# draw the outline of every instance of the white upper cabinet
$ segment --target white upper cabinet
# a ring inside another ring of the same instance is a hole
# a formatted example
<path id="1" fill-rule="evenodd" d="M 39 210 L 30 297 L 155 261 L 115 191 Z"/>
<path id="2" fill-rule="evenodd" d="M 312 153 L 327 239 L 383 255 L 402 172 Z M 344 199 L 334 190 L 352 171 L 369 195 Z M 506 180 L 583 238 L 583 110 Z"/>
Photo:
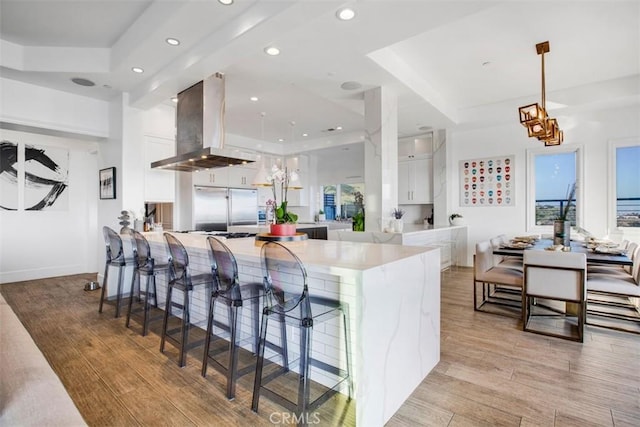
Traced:
<path id="1" fill-rule="evenodd" d="M 145 174 L 144 175 L 144 193 L 145 201 L 156 202 L 174 202 L 175 198 L 175 172 L 170 170 L 152 169 L 150 165 L 152 162 L 174 156 L 175 154 L 175 141 L 172 139 L 153 136 L 145 136 L 144 149 Z"/>
<path id="2" fill-rule="evenodd" d="M 228 187 L 229 175 L 228 167 L 223 168 L 214 168 L 207 170 L 203 170 L 197 171 L 192 173 L 192 181 L 193 185 L 217 186 L 224 187 Z"/>
<path id="3" fill-rule="evenodd" d="M 431 158 L 402 161 L 398 163 L 398 204 L 429 204 L 433 202 L 433 162 Z"/>
<path id="4" fill-rule="evenodd" d="M 253 183 L 257 170 L 252 165 L 235 166 L 231 166 L 223 169 L 227 169 L 228 177 L 228 186 L 235 188 L 254 188 Z"/>
<path id="5" fill-rule="evenodd" d="M 433 139 L 432 134 L 428 134 L 422 136 L 403 138 L 398 139 L 398 160 L 401 161 L 427 157 L 431 157 L 433 152 L 432 146 L 433 144 Z"/>

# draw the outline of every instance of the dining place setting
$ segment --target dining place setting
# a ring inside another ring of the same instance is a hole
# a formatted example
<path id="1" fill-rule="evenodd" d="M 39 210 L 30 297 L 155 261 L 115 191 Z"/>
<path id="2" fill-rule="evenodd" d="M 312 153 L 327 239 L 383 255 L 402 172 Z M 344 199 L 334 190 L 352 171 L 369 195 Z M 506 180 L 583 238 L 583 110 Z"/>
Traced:
<path id="1" fill-rule="evenodd" d="M 586 253 L 587 258 L 587 262 L 603 264 L 632 265 L 632 261 L 629 254 L 628 242 L 617 243 L 607 239 L 600 239 L 592 237 L 587 237 L 583 240 L 571 240 L 570 245 L 556 244 L 551 236 L 527 235 L 525 236 L 516 236 L 510 239 L 504 239 L 493 251 L 495 255 L 522 256 L 523 250 L 539 250 Z"/>

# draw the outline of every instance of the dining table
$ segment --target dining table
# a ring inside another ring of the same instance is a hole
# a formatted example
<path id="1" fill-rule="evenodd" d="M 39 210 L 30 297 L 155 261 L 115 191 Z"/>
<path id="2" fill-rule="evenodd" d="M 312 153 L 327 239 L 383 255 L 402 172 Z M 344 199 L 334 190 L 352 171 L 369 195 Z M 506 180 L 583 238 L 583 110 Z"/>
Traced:
<path id="1" fill-rule="evenodd" d="M 570 241 L 570 252 L 585 253 L 587 264 L 604 264 L 626 266 L 632 266 L 633 262 L 627 253 L 610 253 L 600 252 L 592 248 L 587 247 L 587 243 L 582 241 Z M 540 239 L 535 241 L 530 245 L 526 247 L 516 247 L 519 245 L 514 245 L 507 243 L 497 248 L 493 248 L 493 254 L 500 255 L 518 257 L 523 257 L 524 250 L 547 250 L 554 245 L 552 239 Z"/>

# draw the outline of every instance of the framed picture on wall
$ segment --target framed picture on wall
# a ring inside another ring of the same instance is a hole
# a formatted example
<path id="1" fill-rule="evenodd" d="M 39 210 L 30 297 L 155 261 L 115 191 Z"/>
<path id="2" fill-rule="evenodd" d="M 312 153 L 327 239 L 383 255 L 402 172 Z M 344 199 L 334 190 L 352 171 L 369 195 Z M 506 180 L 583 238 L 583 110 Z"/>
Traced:
<path id="1" fill-rule="evenodd" d="M 488 158 L 480 158 L 459 161 L 460 191 L 460 207 L 504 207 L 515 206 L 515 155 L 505 155 Z"/>
<path id="2" fill-rule="evenodd" d="M 112 167 L 108 168 L 99 170 L 99 189 L 100 199 L 116 199 L 116 167 Z"/>

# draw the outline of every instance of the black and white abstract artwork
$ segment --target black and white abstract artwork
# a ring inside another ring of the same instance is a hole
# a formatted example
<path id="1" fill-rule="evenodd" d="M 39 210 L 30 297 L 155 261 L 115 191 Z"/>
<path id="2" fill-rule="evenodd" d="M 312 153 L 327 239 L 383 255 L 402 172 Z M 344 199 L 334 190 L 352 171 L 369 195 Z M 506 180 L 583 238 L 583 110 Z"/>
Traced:
<path id="1" fill-rule="evenodd" d="M 25 145 L 25 173 L 24 202 L 25 210 L 40 211 L 61 211 L 68 210 L 69 204 L 68 176 L 69 172 L 69 149 Z"/>
<path id="2" fill-rule="evenodd" d="M 0 209 L 15 211 L 18 207 L 18 180 L 17 173 L 18 151 L 18 144 L 7 140 L 0 141 Z"/>

